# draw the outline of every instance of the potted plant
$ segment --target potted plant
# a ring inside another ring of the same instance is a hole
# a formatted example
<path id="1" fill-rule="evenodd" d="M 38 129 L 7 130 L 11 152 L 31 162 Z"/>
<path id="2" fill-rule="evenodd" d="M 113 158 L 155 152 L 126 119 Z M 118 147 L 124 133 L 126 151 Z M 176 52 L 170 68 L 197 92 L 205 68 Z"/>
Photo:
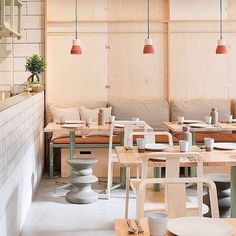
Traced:
<path id="1" fill-rule="evenodd" d="M 36 92 L 40 91 L 41 87 L 41 81 L 39 75 L 41 73 L 45 71 L 47 65 L 46 64 L 45 58 L 39 56 L 35 54 L 29 58 L 27 58 L 26 63 L 26 71 L 32 72 L 28 79 L 28 86 L 32 88 L 32 92 Z"/>

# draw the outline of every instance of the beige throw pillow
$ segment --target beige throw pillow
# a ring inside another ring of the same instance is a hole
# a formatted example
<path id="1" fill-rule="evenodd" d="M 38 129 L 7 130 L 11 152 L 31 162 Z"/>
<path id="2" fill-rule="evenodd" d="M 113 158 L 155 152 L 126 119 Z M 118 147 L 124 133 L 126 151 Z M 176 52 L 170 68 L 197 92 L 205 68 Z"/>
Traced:
<path id="1" fill-rule="evenodd" d="M 51 105 L 51 110 L 53 117 L 53 122 L 58 122 L 60 121 L 60 117 L 64 117 L 62 118 L 66 121 L 67 120 L 80 120 L 80 115 L 79 108 L 77 107 L 61 108 L 56 107 L 52 106 Z"/>
<path id="2" fill-rule="evenodd" d="M 60 121 L 60 117 L 63 117 L 63 120 L 80 120 L 80 116 L 79 109 L 78 107 L 60 108 L 52 106 L 51 105 L 51 110 L 53 117 L 53 122 L 58 122 Z M 52 140 L 54 140 L 56 138 L 67 137 L 69 136 L 69 132 L 54 132 L 53 135 Z M 81 136 L 83 132 L 79 131 L 77 133 L 76 131 L 76 136 Z"/>
<path id="3" fill-rule="evenodd" d="M 91 117 L 93 122 L 97 122 L 98 121 L 98 117 L 99 109 L 103 109 L 105 113 L 105 120 L 107 121 L 109 120 L 109 116 L 111 116 L 111 113 L 112 107 L 105 108 L 101 108 L 89 109 L 85 107 L 80 107 L 79 111 L 80 109 L 81 120 L 85 120 L 87 117 Z"/>

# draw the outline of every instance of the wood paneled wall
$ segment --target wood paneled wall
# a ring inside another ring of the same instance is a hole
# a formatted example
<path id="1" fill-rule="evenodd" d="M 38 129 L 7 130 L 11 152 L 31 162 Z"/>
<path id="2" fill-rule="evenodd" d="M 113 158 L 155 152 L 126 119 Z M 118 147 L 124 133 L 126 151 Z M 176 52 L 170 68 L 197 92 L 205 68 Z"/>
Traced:
<path id="1" fill-rule="evenodd" d="M 46 85 L 47 93 L 47 104 L 64 103 L 72 104 L 82 101 L 156 99 L 160 98 L 171 99 L 210 98 L 235 98 L 236 78 L 236 5 L 234 0 L 224 0 L 225 37 L 229 47 L 227 55 L 216 55 L 215 50 L 219 33 L 219 1 L 213 0 L 151 0 L 151 26 L 152 36 L 156 53 L 152 55 L 143 55 L 142 53 L 146 32 L 147 0 L 79 0 L 79 31 L 83 53 L 81 56 L 70 55 L 71 42 L 74 36 L 74 0 L 47 0 L 46 34 L 46 52 L 48 63 L 48 68 Z"/>

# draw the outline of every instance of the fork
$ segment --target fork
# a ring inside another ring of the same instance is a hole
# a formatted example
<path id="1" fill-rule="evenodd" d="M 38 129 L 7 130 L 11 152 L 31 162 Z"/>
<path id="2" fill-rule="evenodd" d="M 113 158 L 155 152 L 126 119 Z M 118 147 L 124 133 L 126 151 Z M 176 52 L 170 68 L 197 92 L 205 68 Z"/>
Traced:
<path id="1" fill-rule="evenodd" d="M 131 220 L 126 220 L 127 223 L 129 227 L 128 231 L 130 234 L 134 234 L 137 230 L 133 228 L 135 227 L 132 226 Z"/>

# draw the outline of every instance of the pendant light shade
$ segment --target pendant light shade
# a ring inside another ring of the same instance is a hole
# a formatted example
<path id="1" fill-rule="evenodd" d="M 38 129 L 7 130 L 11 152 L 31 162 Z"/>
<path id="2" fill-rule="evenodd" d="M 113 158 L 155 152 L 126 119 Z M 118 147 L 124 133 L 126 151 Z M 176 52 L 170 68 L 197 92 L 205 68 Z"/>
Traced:
<path id="1" fill-rule="evenodd" d="M 227 54 L 227 49 L 225 44 L 225 40 L 224 39 L 220 39 L 219 38 L 218 43 L 216 50 L 216 54 Z"/>
<path id="2" fill-rule="evenodd" d="M 153 45 L 152 44 L 152 39 L 151 38 L 147 38 L 146 40 L 145 38 L 145 43 L 143 51 L 144 54 L 153 54 L 155 52 L 154 49 Z"/>
<path id="3" fill-rule="evenodd" d="M 145 38 L 145 43 L 143 51 L 143 54 L 151 54 L 155 53 L 155 52 L 152 42 L 152 38 L 150 38 L 150 0 L 146 0 L 148 1 L 148 20 L 147 24 L 148 22 L 147 26 L 148 34 L 146 40 Z"/>
<path id="4" fill-rule="evenodd" d="M 78 22 L 78 0 L 76 0 L 75 7 L 75 38 L 77 38 L 73 40 L 73 42 L 71 50 L 71 54 L 78 55 L 82 54 L 81 46 L 80 45 L 80 41 L 78 37 L 78 24 L 77 26 Z"/>
<path id="5" fill-rule="evenodd" d="M 216 54 L 227 54 L 227 50 L 225 40 L 223 38 L 223 3 L 222 1 L 224 0 L 220 0 L 220 39 L 218 39 L 218 42 L 216 50 Z"/>
<path id="6" fill-rule="evenodd" d="M 72 44 L 71 54 L 82 54 L 82 52 L 80 44 L 80 40 L 79 39 L 75 39 L 74 41 L 73 39 L 73 46 Z"/>

